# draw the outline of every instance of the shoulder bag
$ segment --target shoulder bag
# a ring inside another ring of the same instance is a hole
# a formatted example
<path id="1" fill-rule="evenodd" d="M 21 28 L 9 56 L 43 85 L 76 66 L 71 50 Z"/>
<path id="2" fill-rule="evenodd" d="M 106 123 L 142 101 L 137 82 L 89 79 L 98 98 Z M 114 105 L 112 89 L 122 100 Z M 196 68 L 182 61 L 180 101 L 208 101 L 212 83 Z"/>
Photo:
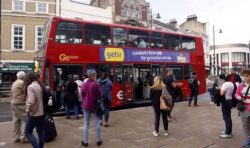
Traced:
<path id="1" fill-rule="evenodd" d="M 244 100 L 246 100 L 247 96 L 249 91 L 250 85 L 249 85 L 246 92 L 245 96 L 244 96 L 243 100 L 238 101 L 237 106 L 237 110 L 242 111 L 244 111 L 246 107 L 245 106 Z"/>

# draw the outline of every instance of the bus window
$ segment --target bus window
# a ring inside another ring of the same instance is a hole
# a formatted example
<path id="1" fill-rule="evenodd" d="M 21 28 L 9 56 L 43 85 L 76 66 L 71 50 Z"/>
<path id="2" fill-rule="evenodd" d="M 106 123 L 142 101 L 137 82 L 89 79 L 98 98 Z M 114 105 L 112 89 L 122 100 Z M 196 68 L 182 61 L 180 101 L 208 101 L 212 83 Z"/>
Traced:
<path id="1" fill-rule="evenodd" d="M 65 43 L 78 44 L 82 43 L 82 27 L 80 23 L 64 22 L 60 22 L 57 27 L 56 30 L 56 34 L 55 39 L 57 43 Z"/>
<path id="2" fill-rule="evenodd" d="M 108 73 L 109 77 L 110 80 L 113 81 L 113 75 L 112 75 L 113 73 L 111 64 L 87 64 L 87 70 L 90 69 L 95 69 L 95 70 L 97 74 L 97 80 L 101 79 L 100 78 L 101 74 L 105 72 Z"/>
<path id="3" fill-rule="evenodd" d="M 170 50 L 179 50 L 180 48 L 180 37 L 176 35 L 165 34 L 164 36 L 165 42 L 165 49 Z"/>
<path id="4" fill-rule="evenodd" d="M 152 32 L 150 38 L 151 36 L 151 48 L 162 48 L 163 47 L 162 38 L 162 34 L 157 32 Z"/>
<path id="5" fill-rule="evenodd" d="M 144 31 L 136 30 L 129 30 L 129 42 L 131 47 L 146 48 L 150 47 L 149 46 L 148 37 L 148 32 Z"/>
<path id="6" fill-rule="evenodd" d="M 123 78 L 122 75 L 122 69 L 121 65 L 116 65 L 115 68 L 115 77 L 114 75 L 115 79 L 115 82 L 118 83 L 122 83 Z"/>
<path id="7" fill-rule="evenodd" d="M 127 46 L 127 37 L 126 30 L 122 28 L 113 28 L 113 33 L 114 37 L 113 41 L 114 39 L 114 46 Z"/>
<path id="8" fill-rule="evenodd" d="M 174 79 L 175 80 L 183 80 L 183 66 L 181 65 L 167 65 L 167 68 L 171 69 L 173 71 Z"/>
<path id="9" fill-rule="evenodd" d="M 92 24 L 86 24 L 85 27 L 85 33 L 86 37 L 85 35 L 86 44 L 101 45 L 107 46 L 111 45 L 111 35 L 110 28 L 111 27 L 107 26 Z"/>
<path id="10" fill-rule="evenodd" d="M 188 80 L 190 78 L 192 71 L 193 73 L 192 66 L 190 65 L 184 65 L 184 79 Z"/>
<path id="11" fill-rule="evenodd" d="M 182 49 L 187 50 L 191 50 L 195 49 L 195 42 L 194 38 L 190 37 L 182 37 L 181 42 L 182 40 Z"/>

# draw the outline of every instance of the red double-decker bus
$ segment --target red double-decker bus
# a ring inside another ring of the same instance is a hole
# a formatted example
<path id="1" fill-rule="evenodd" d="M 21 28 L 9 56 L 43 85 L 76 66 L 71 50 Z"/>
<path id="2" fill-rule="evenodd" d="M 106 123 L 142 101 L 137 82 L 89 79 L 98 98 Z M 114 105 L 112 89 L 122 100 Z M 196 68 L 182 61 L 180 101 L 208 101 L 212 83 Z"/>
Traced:
<path id="1" fill-rule="evenodd" d="M 82 80 L 82 76 L 86 74 L 87 69 L 95 69 L 97 72 L 97 80 L 102 72 L 107 72 L 113 84 L 112 99 L 112 107 L 122 106 L 131 103 L 150 101 L 149 92 L 154 76 L 159 75 L 164 75 L 165 69 L 169 68 L 173 70 L 175 81 L 179 84 L 178 89 L 179 99 L 186 98 L 191 94 L 188 85 L 188 80 L 192 72 L 196 72 L 201 83 L 200 88 L 200 93 L 206 93 L 205 80 L 205 71 L 204 58 L 203 43 L 200 37 L 170 32 L 166 32 L 145 28 L 130 26 L 115 24 L 109 24 L 56 17 L 53 17 L 47 21 L 44 27 L 44 32 L 40 49 L 39 56 L 34 59 L 39 62 L 42 81 L 56 92 L 61 91 L 62 84 L 66 82 L 69 75 L 78 75 Z"/>

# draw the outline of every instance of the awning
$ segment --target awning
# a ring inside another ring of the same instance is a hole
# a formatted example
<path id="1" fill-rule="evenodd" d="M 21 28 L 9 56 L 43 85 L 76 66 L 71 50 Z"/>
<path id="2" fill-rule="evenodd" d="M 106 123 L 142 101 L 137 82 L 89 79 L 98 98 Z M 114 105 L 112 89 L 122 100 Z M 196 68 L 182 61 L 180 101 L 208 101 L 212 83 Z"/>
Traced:
<path id="1" fill-rule="evenodd" d="M 5 64 L 5 66 L 1 67 L 0 70 L 1 73 L 15 73 L 19 71 L 26 71 L 24 72 L 29 71 L 33 71 L 34 69 L 34 63 L 7 63 L 9 64 Z"/>

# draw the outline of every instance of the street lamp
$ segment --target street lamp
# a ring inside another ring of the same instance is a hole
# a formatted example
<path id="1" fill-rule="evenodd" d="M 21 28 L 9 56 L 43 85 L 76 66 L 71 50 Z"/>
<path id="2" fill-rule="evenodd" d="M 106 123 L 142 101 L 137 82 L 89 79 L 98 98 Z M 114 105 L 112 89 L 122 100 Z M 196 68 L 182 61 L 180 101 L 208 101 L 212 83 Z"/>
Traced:
<path id="1" fill-rule="evenodd" d="M 213 51 L 214 49 L 213 57 L 213 61 L 214 71 L 214 75 L 216 75 L 216 69 L 215 65 L 216 61 L 215 63 L 216 59 L 215 56 L 216 58 L 215 51 L 215 26 L 213 26 Z M 222 33 L 222 29 L 221 30 L 220 28 L 219 33 Z"/>
<path id="2" fill-rule="evenodd" d="M 153 17 L 156 16 L 156 19 L 160 19 L 161 18 L 160 13 L 153 14 L 152 12 L 152 8 L 151 11 L 151 28 L 152 30 L 153 22 Z"/>

